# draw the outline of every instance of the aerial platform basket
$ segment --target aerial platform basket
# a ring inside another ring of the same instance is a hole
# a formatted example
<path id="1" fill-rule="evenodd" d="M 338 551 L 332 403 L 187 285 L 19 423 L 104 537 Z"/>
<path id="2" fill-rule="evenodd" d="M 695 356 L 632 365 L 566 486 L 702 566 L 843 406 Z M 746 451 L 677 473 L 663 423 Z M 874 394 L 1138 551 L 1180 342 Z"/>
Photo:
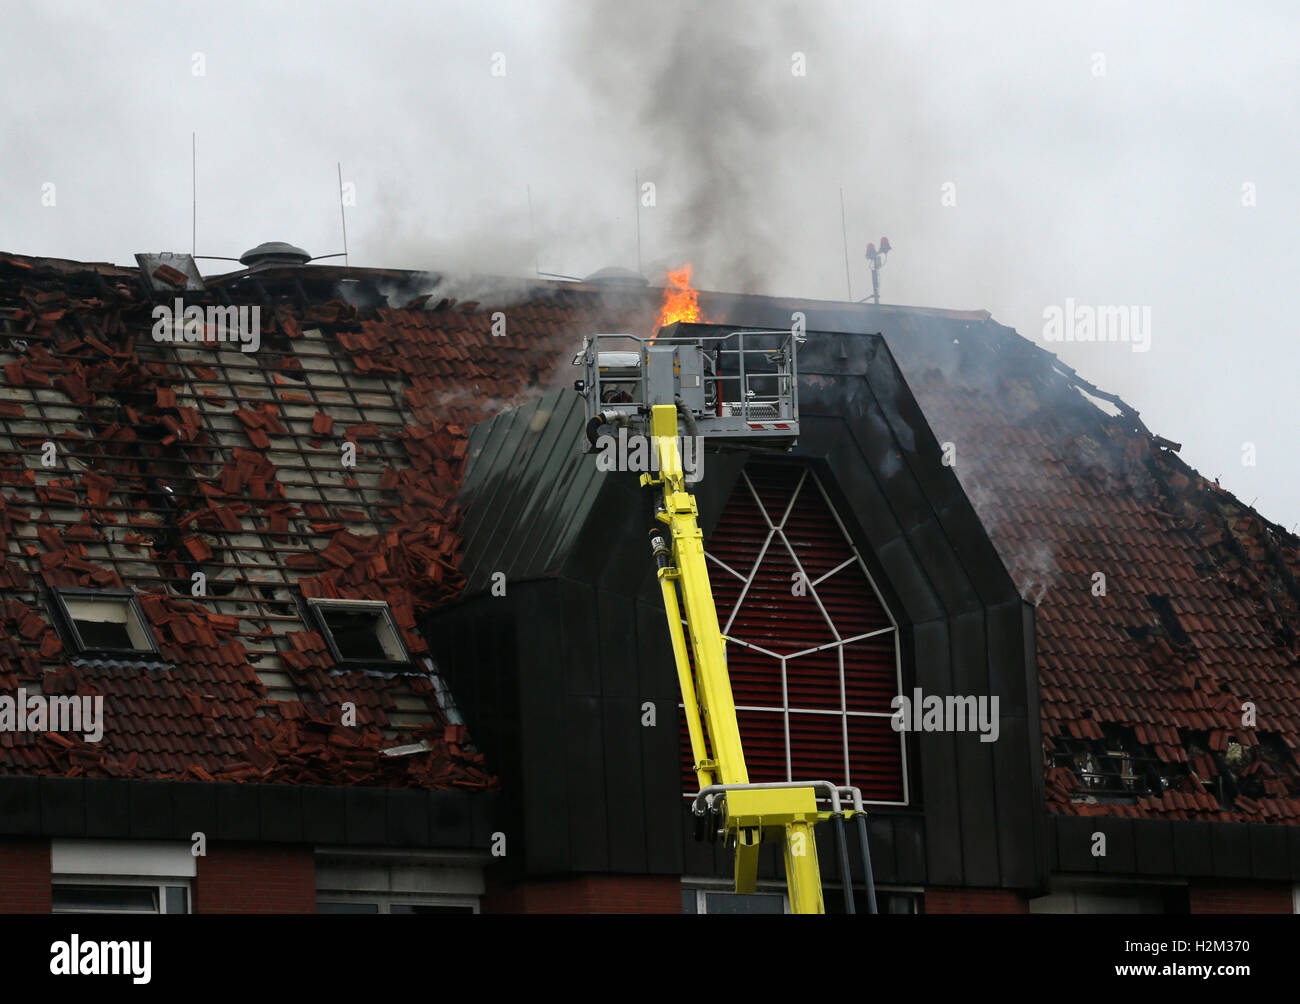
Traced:
<path id="1" fill-rule="evenodd" d="M 573 363 L 584 367 L 584 378 L 575 382 L 575 388 L 585 399 L 589 448 L 594 447 L 603 427 L 623 427 L 646 435 L 652 406 L 676 405 L 689 434 L 713 441 L 735 441 L 775 449 L 789 449 L 798 439 L 797 345 L 804 339 L 789 329 L 760 329 L 708 324 L 676 323 L 662 327 L 652 338 L 616 333 L 595 334 L 586 338 Z"/>

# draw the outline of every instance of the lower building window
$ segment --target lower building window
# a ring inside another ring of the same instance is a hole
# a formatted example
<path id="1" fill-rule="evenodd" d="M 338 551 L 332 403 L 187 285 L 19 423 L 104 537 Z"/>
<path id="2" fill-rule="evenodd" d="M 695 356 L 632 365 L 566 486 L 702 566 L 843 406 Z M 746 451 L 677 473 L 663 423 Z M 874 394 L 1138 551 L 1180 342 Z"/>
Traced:
<path id="1" fill-rule="evenodd" d="M 898 891 L 876 888 L 876 906 L 879 914 L 900 914 L 905 915 L 921 913 L 921 893 L 911 891 Z M 825 909 L 828 914 L 840 914 L 845 913 L 842 888 L 838 887 L 823 888 L 823 897 Z M 869 914 L 869 904 L 866 893 L 862 888 L 855 887 L 853 893 L 855 914 Z"/>
<path id="2" fill-rule="evenodd" d="M 400 851 L 391 849 L 318 848 L 316 868 L 317 912 L 321 914 L 477 914 L 484 889 L 483 856 L 477 854 Z"/>
<path id="3" fill-rule="evenodd" d="M 115 876 L 111 881 L 97 882 L 89 881 L 84 875 L 68 879 L 54 878 L 52 893 L 52 912 L 58 914 L 190 914 L 190 890 L 188 882 L 175 882 L 152 880 L 127 881 Z"/>
<path id="4" fill-rule="evenodd" d="M 1091 883 L 1080 883 L 1054 878 L 1051 882 L 1048 894 L 1029 900 L 1030 913 L 1048 913 L 1167 914 L 1188 914 L 1190 910 L 1189 887 L 1185 884 L 1136 884 L 1099 882 Z"/>
<path id="5" fill-rule="evenodd" d="M 143 841 L 89 841 L 56 839 L 51 842 L 52 906 L 54 914 L 187 914 L 193 912 L 191 886 L 197 874 L 196 860 L 188 843 Z"/>
<path id="6" fill-rule="evenodd" d="M 683 913 L 694 914 L 781 914 L 789 912 L 788 899 L 780 887 L 762 888 L 752 894 L 741 895 L 730 891 L 726 885 L 719 884 L 712 886 L 698 886 L 682 885 Z"/>
<path id="7" fill-rule="evenodd" d="M 317 913 L 322 914 L 474 914 L 478 912 L 477 902 L 453 899 L 426 899 L 422 900 L 388 899 L 354 899 L 337 898 L 328 900 L 317 899 Z"/>
<path id="8" fill-rule="evenodd" d="M 683 913 L 692 914 L 778 914 L 790 912 L 788 899 L 778 884 L 765 888 L 761 884 L 757 893 L 744 895 L 732 893 L 726 885 L 715 885 L 682 885 Z M 920 892 L 876 889 L 877 908 L 880 913 L 899 914 L 920 914 Z M 844 913 L 842 888 L 826 886 L 823 890 L 824 910 L 829 914 Z M 868 903 L 864 890 L 854 889 L 855 911 L 860 914 L 868 914 Z"/>

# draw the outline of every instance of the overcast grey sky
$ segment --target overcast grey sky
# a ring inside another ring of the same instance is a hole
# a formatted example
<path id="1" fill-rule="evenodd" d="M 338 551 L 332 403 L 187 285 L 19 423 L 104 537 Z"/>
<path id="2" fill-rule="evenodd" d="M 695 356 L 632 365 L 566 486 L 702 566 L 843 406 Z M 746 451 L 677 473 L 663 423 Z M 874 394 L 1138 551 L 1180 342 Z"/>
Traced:
<path id="1" fill-rule="evenodd" d="M 882 274 L 884 302 L 988 310 L 1139 410 L 1151 430 L 1183 444 L 1183 458 L 1289 529 L 1300 523 L 1297 325 L 1291 301 L 1300 264 L 1297 198 L 1300 6 L 1293 3 L 723 3 L 545 2 L 311 3 L 0 3 L 0 250 L 131 264 L 133 252 L 191 248 L 191 132 L 198 133 L 198 253 L 235 256 L 262 240 L 287 239 L 319 255 L 341 250 L 336 162 L 356 194 L 347 219 L 352 264 L 529 274 L 534 268 L 580 276 L 608 264 L 636 265 L 634 172 L 654 186 L 655 204 L 641 210 L 642 267 L 653 277 L 689 259 L 703 287 L 843 299 L 846 295 L 839 194 L 844 188 L 854 298 L 869 291 L 862 247 L 886 234 L 896 248 Z M 1080 305 L 1150 307 L 1150 351 L 1135 352 L 1131 343 L 1046 343 L 1043 311 L 1069 299 Z"/>

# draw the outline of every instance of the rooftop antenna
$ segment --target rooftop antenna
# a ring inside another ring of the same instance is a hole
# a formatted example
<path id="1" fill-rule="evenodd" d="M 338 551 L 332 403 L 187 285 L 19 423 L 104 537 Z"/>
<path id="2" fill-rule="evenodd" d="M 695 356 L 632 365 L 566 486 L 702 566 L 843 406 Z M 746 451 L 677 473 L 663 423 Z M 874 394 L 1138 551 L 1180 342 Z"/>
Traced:
<path id="1" fill-rule="evenodd" d="M 637 254 L 637 270 L 639 274 L 643 274 L 642 261 L 641 233 L 640 218 L 640 196 L 639 173 L 639 169 L 634 169 L 634 187 L 636 230 Z"/>
<path id="2" fill-rule="evenodd" d="M 540 269 L 540 247 L 536 238 L 535 223 L 533 209 L 533 203 L 531 195 L 531 186 L 527 185 L 526 189 L 529 211 L 530 229 L 535 251 L 535 273 L 538 278 L 545 278 L 575 281 L 582 281 L 581 277 L 549 272 L 543 273 Z"/>
<path id="3" fill-rule="evenodd" d="M 536 275 L 540 278 L 542 274 L 540 271 L 540 250 L 536 237 L 535 224 L 531 194 L 531 185 L 526 187 L 529 212 L 530 226 L 530 234 L 535 253 L 535 269 Z"/>
<path id="4" fill-rule="evenodd" d="M 887 237 L 881 237 L 879 250 L 874 243 L 868 243 L 865 254 L 870 266 L 871 272 L 873 292 L 870 296 L 864 297 L 862 302 L 872 300 L 874 304 L 879 305 L 879 271 L 884 267 L 888 255 L 892 248 Z"/>
<path id="5" fill-rule="evenodd" d="M 192 252 L 191 257 L 196 256 L 196 226 L 197 208 L 196 185 L 196 133 L 192 131 Z"/>
<path id="6" fill-rule="evenodd" d="M 845 208 L 843 187 L 840 187 L 841 219 L 844 258 L 847 292 L 847 297 L 849 301 L 853 301 L 852 292 L 847 235 L 845 216 Z"/>
<path id="7" fill-rule="evenodd" d="M 341 162 L 337 162 L 340 206 L 344 252 L 342 256 L 345 256 L 345 266 L 350 266 L 350 261 L 348 257 L 348 252 L 346 228 L 345 204 L 343 192 L 343 186 L 341 172 Z"/>

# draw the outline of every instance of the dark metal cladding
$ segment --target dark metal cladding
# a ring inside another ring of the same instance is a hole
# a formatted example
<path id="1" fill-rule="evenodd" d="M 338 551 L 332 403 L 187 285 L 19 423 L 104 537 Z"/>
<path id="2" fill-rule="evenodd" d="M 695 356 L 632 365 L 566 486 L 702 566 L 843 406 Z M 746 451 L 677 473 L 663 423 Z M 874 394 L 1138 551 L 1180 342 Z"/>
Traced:
<path id="1" fill-rule="evenodd" d="M 578 395 L 558 390 L 474 429 L 463 495 L 466 599 L 431 619 L 429 638 L 454 635 L 458 618 L 491 606 L 514 639 L 515 662 L 505 670 L 517 717 L 502 712 L 507 693 L 493 694 L 491 706 L 463 696 L 469 726 L 502 774 L 507 799 L 546 810 L 522 811 L 526 830 L 522 869 L 530 874 L 603 870 L 725 876 L 730 857 L 693 841 L 680 786 L 676 682 L 634 473 L 597 471 L 594 457 L 580 454 L 583 420 Z M 800 350 L 801 441 L 784 459 L 815 466 L 901 624 L 905 692 L 999 694 L 1004 734 L 1014 734 L 1015 749 L 968 734 L 925 733 L 908 736 L 912 805 L 872 810 L 870 832 L 877 880 L 1034 888 L 1045 876 L 1043 820 L 1034 781 L 1038 726 L 1032 675 L 1032 639 L 1021 636 L 1023 601 L 960 488 L 888 348 L 878 335 L 810 332 Z M 703 481 L 694 486 L 707 535 L 747 460 L 773 456 L 736 448 L 706 453 Z M 475 662 L 431 643 L 457 695 L 474 695 Z M 496 744 L 505 733 L 519 736 L 513 763 Z M 776 878 L 780 862 L 766 853 L 760 874 Z M 505 573 L 505 595 L 492 596 L 493 573 Z M 656 726 L 641 724 L 647 702 L 656 708 Z M 474 718 L 498 723 L 497 738 Z"/>

